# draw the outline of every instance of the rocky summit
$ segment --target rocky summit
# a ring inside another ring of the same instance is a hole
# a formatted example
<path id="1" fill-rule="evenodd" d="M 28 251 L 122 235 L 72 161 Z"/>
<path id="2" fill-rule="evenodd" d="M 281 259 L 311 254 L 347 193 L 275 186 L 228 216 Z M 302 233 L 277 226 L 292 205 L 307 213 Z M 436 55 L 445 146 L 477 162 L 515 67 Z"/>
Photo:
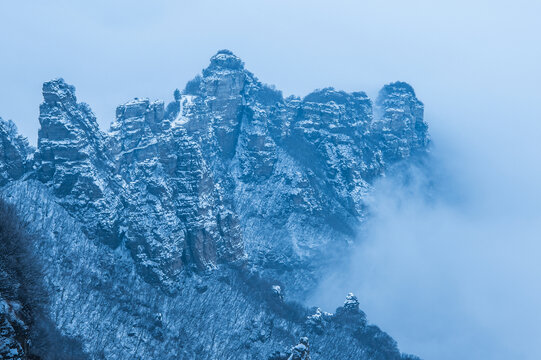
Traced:
<path id="1" fill-rule="evenodd" d="M 377 327 L 368 323 L 355 295 L 347 293 L 346 303 L 333 314 L 302 305 L 328 266 L 332 266 L 355 241 L 359 226 L 368 214 L 365 203 L 375 181 L 393 165 L 426 153 L 429 140 L 422 105 L 411 86 L 401 81 L 384 86 L 374 103 L 364 92 L 349 93 L 331 88 L 318 89 L 304 97 L 284 97 L 278 89 L 260 82 L 230 50 L 221 50 L 211 58 L 208 66 L 181 90 L 174 90 L 171 103 L 137 98 L 118 107 L 109 131 L 101 131 L 89 106 L 77 100 L 75 88 L 59 78 L 43 84 L 43 102 L 40 106 L 37 150 L 30 147 L 11 121 L 0 120 L 0 196 L 15 207 L 19 219 L 32 236 L 32 248 L 41 272 L 47 305 L 44 312 L 53 329 L 79 349 L 75 358 L 111 359 L 415 359 L 400 353 L 393 339 Z M 25 336 L 15 336 L 13 323 L 36 321 L 18 314 L 17 300 L 0 292 L 0 354 L 7 359 L 23 359 L 31 353 L 42 359 L 63 358 L 29 346 Z"/>

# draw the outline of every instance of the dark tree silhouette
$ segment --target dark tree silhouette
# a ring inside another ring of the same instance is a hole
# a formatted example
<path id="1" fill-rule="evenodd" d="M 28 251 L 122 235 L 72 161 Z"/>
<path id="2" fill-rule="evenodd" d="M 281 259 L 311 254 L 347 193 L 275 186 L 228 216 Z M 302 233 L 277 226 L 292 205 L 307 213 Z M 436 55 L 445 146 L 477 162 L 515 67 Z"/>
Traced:
<path id="1" fill-rule="evenodd" d="M 179 89 L 175 89 L 174 93 L 174 97 L 175 101 L 179 101 L 181 98 L 181 93 Z"/>
<path id="2" fill-rule="evenodd" d="M 0 197 L 0 298 L 6 301 L 20 304 L 18 315 L 24 326 L 15 321 L 11 324 L 15 331 L 14 340 L 20 344 L 25 353 L 23 358 L 30 359 L 58 360 L 69 359 L 87 359 L 80 344 L 77 340 L 63 336 L 58 330 L 47 314 L 48 297 L 42 273 L 42 267 L 34 252 L 33 242 L 37 239 L 29 230 L 27 225 L 18 217 L 15 207 L 7 203 Z"/>

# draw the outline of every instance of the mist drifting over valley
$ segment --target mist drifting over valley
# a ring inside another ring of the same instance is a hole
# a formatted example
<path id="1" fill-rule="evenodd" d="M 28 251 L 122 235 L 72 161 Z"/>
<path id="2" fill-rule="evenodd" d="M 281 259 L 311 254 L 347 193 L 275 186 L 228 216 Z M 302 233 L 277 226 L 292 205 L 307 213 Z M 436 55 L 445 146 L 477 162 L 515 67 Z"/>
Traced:
<path id="1" fill-rule="evenodd" d="M 377 183 L 369 201 L 371 216 L 359 231 L 359 244 L 323 282 L 311 300 L 330 311 L 342 300 L 334 296 L 348 290 L 360 294 L 359 301 L 370 317 L 384 329 L 393 333 L 406 351 L 414 352 L 425 359 L 506 359 L 510 358 L 535 359 L 541 356 L 534 339 L 541 337 L 541 316 L 537 308 L 541 302 L 541 284 L 537 280 L 541 270 L 541 192 L 540 145 L 538 141 L 541 127 L 536 114 L 527 110 L 530 105 L 525 101 L 522 111 L 516 110 L 514 104 L 499 106 L 486 102 L 484 116 L 490 120 L 486 127 L 475 128 L 476 118 L 450 120 L 440 128 L 431 126 L 432 142 L 430 155 L 416 163 L 401 164 Z"/>

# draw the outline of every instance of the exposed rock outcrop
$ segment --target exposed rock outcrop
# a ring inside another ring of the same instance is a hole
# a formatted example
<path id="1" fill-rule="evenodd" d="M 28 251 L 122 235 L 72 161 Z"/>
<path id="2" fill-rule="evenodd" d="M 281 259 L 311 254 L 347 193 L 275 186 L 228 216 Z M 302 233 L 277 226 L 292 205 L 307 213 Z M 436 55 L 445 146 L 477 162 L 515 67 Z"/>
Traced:
<path id="1" fill-rule="evenodd" d="M 105 146 L 106 135 L 100 131 L 95 116 L 87 104 L 77 102 L 74 87 L 65 83 L 63 79 L 57 79 L 44 83 L 43 88 L 44 101 L 40 106 L 39 122 L 41 126 L 38 133 L 38 148 L 35 155 L 37 179 L 47 184 L 65 207 L 84 224 L 85 232 L 92 238 L 98 239 L 114 247 L 120 243 L 119 228 L 119 220 L 121 207 L 118 186 L 111 180 L 113 165 L 108 157 L 108 150 Z"/>
<path id="2" fill-rule="evenodd" d="M 269 358 L 276 349 L 283 349 L 274 355 L 294 359 L 402 359 L 395 342 L 376 326 L 369 325 L 356 297 L 350 294 L 334 315 L 315 309 L 311 311 L 291 301 L 303 299 L 318 277 L 355 239 L 355 231 L 366 215 L 365 201 L 374 181 L 395 163 L 425 152 L 429 141 L 421 103 L 408 83 L 393 83 L 384 87 L 374 105 L 364 92 L 349 93 L 329 88 L 317 90 L 303 98 L 283 97 L 281 92 L 260 82 L 231 51 L 222 50 L 212 57 L 209 65 L 165 106 L 164 102 L 137 98 L 117 108 L 116 118 L 107 133 L 100 130 L 89 106 L 76 100 L 74 87 L 59 79 L 44 83 L 37 151 L 33 153 L 24 139 L 17 135 L 13 124 L 0 119 L 0 193 L 18 208 L 40 239 L 34 247 L 44 263 L 43 275 L 50 298 L 49 314 L 61 335 L 76 340 L 91 359 L 119 359 L 127 357 L 146 359 L 208 359 Z M 310 349 L 304 340 L 290 351 L 291 344 L 304 334 L 310 336 Z"/>
<path id="3" fill-rule="evenodd" d="M 425 151 L 429 142 L 428 133 L 428 127 L 426 123 L 423 119 L 424 107 L 422 103 L 416 98 L 414 90 L 409 84 L 402 82 L 396 82 L 384 86 L 380 92 L 376 101 L 375 113 L 377 118 L 372 127 L 377 136 L 376 139 L 379 147 L 381 147 L 386 162 L 391 163 L 406 158 L 411 155 Z"/>

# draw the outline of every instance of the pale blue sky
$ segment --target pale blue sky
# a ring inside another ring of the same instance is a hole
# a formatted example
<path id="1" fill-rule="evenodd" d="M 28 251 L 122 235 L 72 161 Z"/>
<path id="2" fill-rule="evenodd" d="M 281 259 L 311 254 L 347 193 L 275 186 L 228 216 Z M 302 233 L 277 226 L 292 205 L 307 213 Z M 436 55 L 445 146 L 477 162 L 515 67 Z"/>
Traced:
<path id="1" fill-rule="evenodd" d="M 351 288 L 368 291 L 358 296 L 371 321 L 375 322 L 399 341 L 400 348 L 429 360 L 462 359 L 541 359 L 538 341 L 541 336 L 541 288 L 539 284 L 541 249 L 540 168 L 541 106 L 541 2 L 536 0 L 494 1 L 304 1 L 155 1 L 1 1 L 0 6 L 0 117 L 14 120 L 24 135 L 36 142 L 42 82 L 59 76 L 77 87 L 77 97 L 92 107 L 104 130 L 113 119 L 116 106 L 135 97 L 170 100 L 174 89 L 181 87 L 204 67 L 218 49 L 227 48 L 235 52 L 263 82 L 274 84 L 286 94 L 305 95 L 313 89 L 330 86 L 350 91 L 364 90 L 373 96 L 383 84 L 400 79 L 411 83 L 426 107 L 426 115 L 436 147 L 435 152 L 456 188 L 470 199 L 458 208 L 444 203 L 432 208 L 418 198 L 410 199 L 423 218 L 412 216 L 411 209 L 389 209 L 377 218 L 371 231 L 374 239 L 384 238 L 358 256 L 364 265 L 343 278 L 351 279 Z M 416 249 L 412 258 L 424 264 L 408 272 L 401 260 L 410 249 Z M 383 186 L 378 192 L 383 204 L 400 195 Z M 319 298 L 330 305 L 341 301 L 343 294 L 337 293 L 335 298 Z M 457 238 L 450 237 L 442 223 L 457 229 Z M 403 229 L 404 239 L 397 238 L 387 229 Z"/>
<path id="2" fill-rule="evenodd" d="M 209 63 L 208 59 L 220 48 L 232 49 L 262 81 L 274 84 L 286 94 L 304 95 L 316 88 L 330 85 L 347 90 L 364 90 L 373 94 L 385 83 L 397 80 L 410 81 L 429 110 L 446 111 L 468 106 L 480 97 L 519 103 L 525 94 L 535 92 L 538 96 L 539 71 L 535 71 L 541 59 L 538 19 L 541 13 L 541 2 L 518 0 L 511 7 L 508 1 L 456 1 L 443 3 L 434 1 L 332 1 L 245 1 L 98 1 L 3 1 L 0 6 L 0 116 L 14 120 L 25 135 L 35 140 L 42 82 L 59 76 L 77 87 L 78 98 L 90 104 L 103 127 L 108 127 L 116 106 L 135 97 L 170 99 L 172 90 L 183 85 Z"/>

